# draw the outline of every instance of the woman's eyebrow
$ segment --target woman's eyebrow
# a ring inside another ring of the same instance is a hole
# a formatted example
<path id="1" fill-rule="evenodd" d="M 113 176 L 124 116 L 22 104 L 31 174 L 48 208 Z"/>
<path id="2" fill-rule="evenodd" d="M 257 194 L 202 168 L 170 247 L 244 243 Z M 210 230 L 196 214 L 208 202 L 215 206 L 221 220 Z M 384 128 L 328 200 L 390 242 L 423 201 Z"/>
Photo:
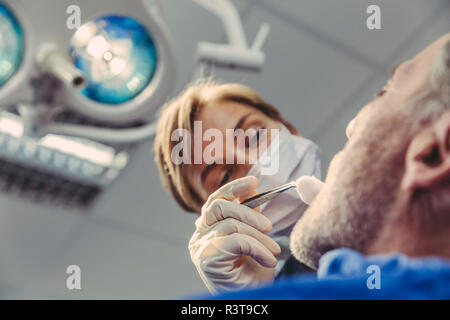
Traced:
<path id="1" fill-rule="evenodd" d="M 243 124 L 244 124 L 246 120 L 252 113 L 250 112 L 240 118 L 238 122 L 236 124 L 234 129 L 237 130 L 235 129 L 241 128 Z"/>

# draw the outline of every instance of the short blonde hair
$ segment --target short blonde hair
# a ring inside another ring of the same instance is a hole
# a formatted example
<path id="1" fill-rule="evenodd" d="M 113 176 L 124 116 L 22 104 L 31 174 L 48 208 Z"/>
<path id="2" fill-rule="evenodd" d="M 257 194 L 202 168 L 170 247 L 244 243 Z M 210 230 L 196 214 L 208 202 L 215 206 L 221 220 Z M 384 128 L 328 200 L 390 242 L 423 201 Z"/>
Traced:
<path id="1" fill-rule="evenodd" d="M 207 106 L 216 103 L 228 101 L 238 102 L 255 108 L 270 117 L 276 120 L 283 121 L 278 110 L 273 106 L 262 99 L 255 91 L 248 87 L 237 83 L 227 83 L 221 84 L 210 79 L 206 80 L 200 80 L 193 84 L 189 85 L 187 89 L 174 99 L 166 104 L 162 109 L 160 113 L 154 145 L 155 160 L 158 166 L 162 183 L 169 191 L 181 207 L 188 212 L 200 212 L 203 201 L 190 185 L 186 174 L 189 164 L 174 164 L 171 160 L 172 149 L 176 145 L 177 141 L 171 141 L 171 135 L 174 130 L 180 129 L 184 129 L 192 133 L 193 122 L 197 113 Z"/>

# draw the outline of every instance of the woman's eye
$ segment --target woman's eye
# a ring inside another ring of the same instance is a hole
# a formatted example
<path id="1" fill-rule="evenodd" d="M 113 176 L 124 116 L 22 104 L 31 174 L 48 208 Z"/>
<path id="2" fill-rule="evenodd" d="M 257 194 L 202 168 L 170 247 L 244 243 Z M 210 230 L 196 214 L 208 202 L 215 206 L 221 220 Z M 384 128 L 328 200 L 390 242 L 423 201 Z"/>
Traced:
<path id="1" fill-rule="evenodd" d="M 249 140 L 249 147 L 251 147 L 256 144 L 259 140 L 259 129 L 256 134 Z"/>
<path id="2" fill-rule="evenodd" d="M 248 148 L 252 147 L 257 143 L 259 142 L 260 136 L 260 130 L 262 129 L 258 129 L 254 135 L 247 140 L 248 142 L 246 147 Z"/>
<path id="3" fill-rule="evenodd" d="M 225 185 L 230 180 L 231 176 L 231 170 L 227 170 L 224 175 L 224 177 L 223 177 L 221 182 L 220 185 L 221 186 Z"/>

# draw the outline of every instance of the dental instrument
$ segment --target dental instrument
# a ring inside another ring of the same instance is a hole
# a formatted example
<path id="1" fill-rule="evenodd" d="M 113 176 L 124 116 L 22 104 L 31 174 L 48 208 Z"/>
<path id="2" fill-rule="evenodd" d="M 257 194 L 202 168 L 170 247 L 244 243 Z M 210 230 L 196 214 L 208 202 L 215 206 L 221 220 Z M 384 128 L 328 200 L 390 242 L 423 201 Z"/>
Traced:
<path id="1" fill-rule="evenodd" d="M 240 203 L 252 208 L 255 208 L 274 198 L 284 192 L 291 189 L 296 187 L 295 181 L 285 184 L 256 195 Z"/>
<path id="2" fill-rule="evenodd" d="M 296 180 L 261 193 L 244 200 L 241 204 L 245 205 L 251 208 L 255 208 L 274 198 L 288 190 L 295 188 L 300 197 L 305 203 L 309 205 L 318 193 L 323 186 L 323 182 L 313 176 L 302 176 Z"/>

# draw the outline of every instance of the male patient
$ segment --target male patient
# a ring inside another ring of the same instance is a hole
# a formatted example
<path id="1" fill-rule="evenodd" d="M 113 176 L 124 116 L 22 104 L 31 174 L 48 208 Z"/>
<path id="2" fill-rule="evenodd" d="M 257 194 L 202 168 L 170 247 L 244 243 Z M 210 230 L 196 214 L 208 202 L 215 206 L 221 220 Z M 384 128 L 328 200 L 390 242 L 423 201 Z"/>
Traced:
<path id="1" fill-rule="evenodd" d="M 411 60 L 404 62 L 396 67 L 391 78 L 376 99 L 363 108 L 347 128 L 348 142 L 342 151 L 337 154 L 331 163 L 325 184 L 295 227 L 291 235 L 291 249 L 296 259 L 317 270 L 320 281 L 306 277 L 289 280 L 275 286 L 242 293 L 228 294 L 232 298 L 366 298 L 370 297 L 391 298 L 450 298 L 450 32 L 436 41 Z M 374 284 L 381 288 L 375 297 L 366 280 L 378 266 L 381 273 L 381 284 Z"/>

